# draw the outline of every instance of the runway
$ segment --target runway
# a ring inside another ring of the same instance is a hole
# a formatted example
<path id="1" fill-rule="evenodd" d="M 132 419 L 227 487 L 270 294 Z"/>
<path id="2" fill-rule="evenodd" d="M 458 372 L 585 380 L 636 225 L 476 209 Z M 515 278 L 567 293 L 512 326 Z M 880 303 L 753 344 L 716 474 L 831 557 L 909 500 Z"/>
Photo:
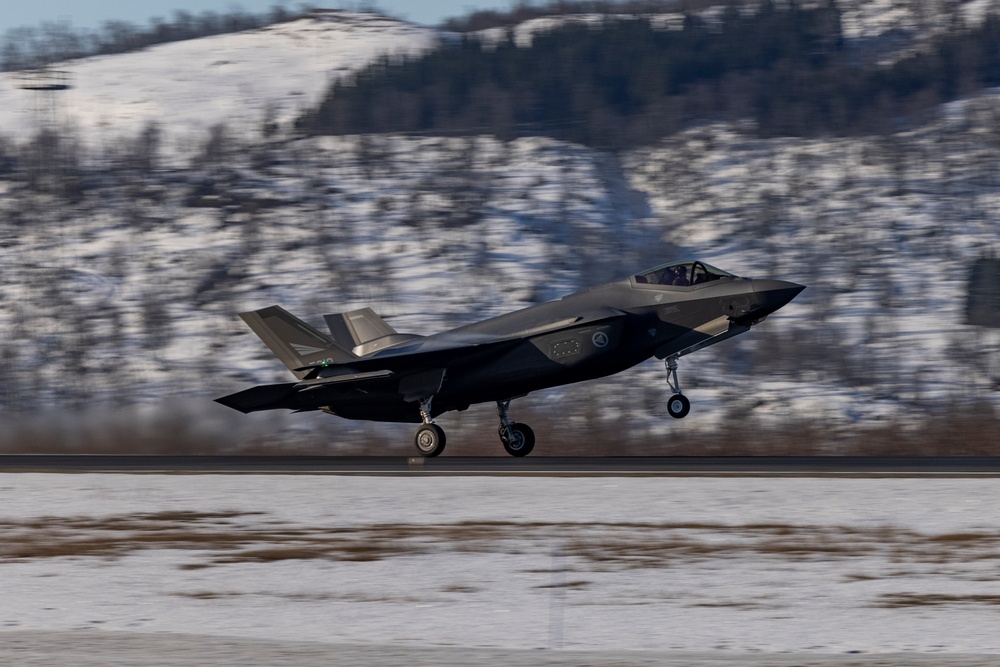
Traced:
<path id="1" fill-rule="evenodd" d="M 347 667 L 361 664 L 387 667 L 492 665 L 502 667 L 568 667 L 582 665 L 597 667 L 881 667 L 905 665 L 911 667 L 988 667 L 996 665 L 996 655 L 898 653 L 865 655 L 853 654 L 758 654 L 730 651 L 702 652 L 680 651 L 580 651 L 437 646 L 327 644 L 316 642 L 265 640 L 209 635 L 72 630 L 68 631 L 23 631 L 5 632 L 0 647 L 0 663 L 27 666 L 73 665 L 77 667 L 102 667 L 114 663 L 141 666 L 183 665 L 193 667 L 296 665 L 300 667 Z"/>
<path id="2" fill-rule="evenodd" d="M 520 459 L 509 457 L 447 457 L 433 458 L 333 456 L 143 456 L 77 455 L 0 455 L 0 472 L 123 473 L 395 475 L 604 476 L 779 476 L 822 477 L 826 476 L 879 477 L 971 476 L 1000 477 L 1000 457 L 532 457 Z"/>

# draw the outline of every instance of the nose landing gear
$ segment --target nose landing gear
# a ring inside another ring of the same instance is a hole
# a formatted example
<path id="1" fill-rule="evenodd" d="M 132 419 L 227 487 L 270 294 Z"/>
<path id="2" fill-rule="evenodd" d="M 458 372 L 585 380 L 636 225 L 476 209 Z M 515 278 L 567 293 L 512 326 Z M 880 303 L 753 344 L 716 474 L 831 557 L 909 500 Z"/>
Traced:
<path id="1" fill-rule="evenodd" d="M 685 417 L 690 411 L 690 401 L 683 394 L 680 387 L 677 372 L 678 367 L 677 356 L 670 356 L 665 359 L 665 365 L 667 372 L 667 383 L 674 395 L 669 400 L 667 404 L 667 409 L 668 413 L 671 417 L 679 419 Z"/>
<path id="2" fill-rule="evenodd" d="M 510 399 L 497 401 L 497 413 L 500 420 L 500 425 L 498 431 L 500 438 L 505 450 L 512 456 L 519 457 L 527 456 L 533 449 L 535 442 L 535 436 L 533 430 L 525 424 L 510 421 L 509 413 Z"/>

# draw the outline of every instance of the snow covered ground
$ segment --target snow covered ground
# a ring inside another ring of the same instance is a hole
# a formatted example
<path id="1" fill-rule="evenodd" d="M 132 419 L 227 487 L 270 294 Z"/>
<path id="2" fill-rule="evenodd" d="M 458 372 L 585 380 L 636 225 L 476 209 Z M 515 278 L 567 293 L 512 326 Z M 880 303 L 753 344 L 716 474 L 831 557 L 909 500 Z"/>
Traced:
<path id="1" fill-rule="evenodd" d="M 648 651 L 739 658 L 755 653 L 762 664 L 780 664 L 781 654 L 804 654 L 806 660 L 873 654 L 985 655 L 977 665 L 1000 661 L 997 627 L 1000 604 L 1000 479 L 356 477 L 351 476 L 7 474 L 0 476 L 0 579 L 0 630 L 15 639 L 26 631 L 210 634 L 209 647 L 223 637 L 375 647 L 454 647 L 609 652 Z"/>

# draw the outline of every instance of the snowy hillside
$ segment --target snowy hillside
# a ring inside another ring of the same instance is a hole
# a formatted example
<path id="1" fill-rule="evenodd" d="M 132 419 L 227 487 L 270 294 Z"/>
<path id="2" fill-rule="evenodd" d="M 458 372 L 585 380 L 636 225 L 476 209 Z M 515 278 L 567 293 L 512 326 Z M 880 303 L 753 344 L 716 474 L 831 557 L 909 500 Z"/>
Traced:
<path id="1" fill-rule="evenodd" d="M 26 90 L 22 86 L 39 84 L 39 78 L 16 72 L 0 73 L 0 133 L 22 137 L 51 115 L 75 127 L 88 142 L 99 143 L 137 134 L 147 123 L 156 123 L 169 133 L 169 148 L 188 149 L 212 126 L 223 122 L 246 134 L 257 134 L 265 121 L 275 121 L 285 126 L 304 110 L 314 107 L 334 79 L 357 71 L 382 56 L 414 55 L 456 35 L 372 13 L 316 9 L 306 17 L 256 30 L 154 46 L 139 52 L 87 58 L 53 65 L 58 82 L 70 85 L 68 90 L 52 94 Z M 974 25 L 997 0 L 966 0 L 955 5 L 944 0 L 839 0 L 845 36 L 863 50 L 890 58 L 912 46 L 918 48 L 949 23 L 953 10 L 962 22 Z M 599 24 L 605 16 L 585 14 L 533 19 L 512 28 L 517 45 L 529 46 L 534 35 L 568 23 Z M 678 29 L 684 19 L 679 13 L 648 16 L 665 29 Z M 506 29 L 498 28 L 478 32 L 487 44 L 505 38 Z M 721 11 L 709 9 L 706 16 Z"/>
<path id="2" fill-rule="evenodd" d="M 998 9 L 997 0 L 871 0 L 836 0 L 836 5 L 840 9 L 843 35 L 848 42 L 866 56 L 882 62 L 890 62 L 902 55 L 926 47 L 934 37 L 955 24 L 973 26 L 981 23 L 988 11 Z M 514 43 L 521 47 L 530 46 L 535 35 L 566 25 L 581 25 L 598 26 L 608 18 L 623 19 L 630 15 L 582 14 L 547 16 L 526 20 L 510 28 Z M 684 13 L 641 14 L 655 26 L 668 30 L 678 30 L 683 27 Z M 476 33 L 489 45 L 507 39 L 508 29 L 504 27 L 482 29 Z M 725 2 L 697 13 L 701 16 L 709 19 L 720 18 L 725 9 Z M 821 5 L 825 2 L 799 2 L 800 6 L 807 7 Z M 746 3 L 744 11 L 753 11 L 754 3 Z"/>
<path id="3" fill-rule="evenodd" d="M 693 414 L 679 423 L 666 417 L 663 366 L 653 361 L 609 380 L 531 396 L 514 404 L 556 427 L 655 439 L 667 454 L 680 434 L 809 421 L 822 429 L 866 428 L 895 421 L 919 425 L 957 410 L 1000 408 L 1000 340 L 997 333 L 963 325 L 966 282 L 972 260 L 1000 249 L 1000 146 L 994 119 L 1000 114 L 1000 96 L 992 92 L 948 106 L 914 132 L 854 140 L 754 140 L 737 125 L 708 125 L 620 156 L 543 138 L 365 136 L 301 139 L 256 136 L 266 106 L 286 120 L 323 93 L 322 82 L 387 53 L 431 48 L 438 33 L 373 15 L 330 12 L 261 30 L 72 63 L 75 86 L 64 109 L 90 146 L 82 151 L 71 137 L 56 145 L 25 142 L 27 152 L 49 157 L 0 174 L 0 375 L 0 408 L 9 414 L 84 410 L 134 404 L 157 408 L 181 398 L 206 414 L 236 418 L 267 436 L 290 423 L 349 445 L 363 426 L 319 415 L 241 417 L 209 400 L 256 383 L 287 381 L 287 373 L 234 314 L 278 303 L 321 328 L 323 314 L 371 305 L 399 330 L 426 334 L 523 307 L 688 255 L 743 276 L 789 279 L 810 286 L 795 302 L 750 333 L 681 361 L 681 381 L 693 403 Z M 0 93 L 0 134 L 23 137 L 31 116 L 8 74 Z M 159 122 L 170 142 L 149 144 L 143 161 L 129 143 L 149 121 Z M 450 433 L 468 423 L 494 425 L 485 409 L 442 418 Z M 203 128 L 225 121 L 230 127 L 207 142 Z M 389 426 L 391 436 L 408 444 L 409 434 Z"/>
<path id="4" fill-rule="evenodd" d="M 77 128 L 86 140 L 97 143 L 137 134 L 147 123 L 156 123 L 189 150 L 206 129 L 222 122 L 248 134 L 257 134 L 266 119 L 286 125 L 304 110 L 314 107 L 333 80 L 359 70 L 382 56 L 413 55 L 434 47 L 441 39 L 453 39 L 456 35 L 372 13 L 314 9 L 307 17 L 255 30 L 159 45 L 138 52 L 87 58 L 53 65 L 54 82 L 68 84 L 69 90 L 44 94 L 23 87 L 46 82 L 47 78 L 16 72 L 0 72 L 0 133 L 22 137 L 50 116 Z M 955 18 L 966 24 L 977 24 L 997 0 L 966 0 L 955 5 L 944 0 L 839 0 L 845 37 L 866 51 L 890 57 L 913 45 L 918 48 Z M 528 47 L 534 35 L 571 22 L 597 26 L 606 16 L 582 14 L 532 19 L 512 28 L 516 44 Z M 665 29 L 678 29 L 683 22 L 682 14 L 670 13 L 647 16 Z M 505 38 L 506 29 L 494 28 L 476 33 L 488 44 Z M 722 8 L 705 10 L 706 15 L 718 14 Z"/>
<path id="5" fill-rule="evenodd" d="M 837 5 L 842 11 L 842 27 L 846 38 L 863 46 L 867 52 L 881 57 L 883 61 L 892 60 L 907 49 L 924 47 L 936 35 L 955 24 L 971 26 L 981 23 L 988 11 L 997 9 L 996 0 L 902 0 L 838 0 Z"/>
<path id="6" fill-rule="evenodd" d="M 548 140 L 364 138 L 316 139 L 271 147 L 265 169 L 252 167 L 259 157 L 230 153 L 226 164 L 149 176 L 129 202 L 126 187 L 104 190 L 105 199 L 86 197 L 67 219 L 42 197 L 5 197 L 6 220 L 14 208 L 35 202 L 4 235 L 6 263 L 2 286 L 8 402 L 23 407 L 128 400 L 155 403 L 167 397 L 210 397 L 256 383 L 285 380 L 286 372 L 234 314 L 278 302 L 321 327 L 321 314 L 370 305 L 403 331 L 429 333 L 545 300 L 679 256 L 697 256 L 739 274 L 794 279 L 811 287 L 796 302 L 747 335 L 684 360 L 681 376 L 696 408 L 683 423 L 667 422 L 662 406 L 667 394 L 662 368 L 653 361 L 609 381 L 566 390 L 563 409 L 574 415 L 624 420 L 640 432 L 715 428 L 722 420 L 812 418 L 862 425 L 997 396 L 997 337 L 962 324 L 967 267 L 981 252 L 1000 246 L 997 183 L 982 180 L 996 167 L 996 153 L 983 148 L 979 160 L 968 159 L 974 132 L 941 128 L 898 138 L 905 162 L 903 174 L 877 143 L 746 140 L 731 128 L 710 126 L 618 160 L 587 149 Z M 558 391 L 523 400 L 523 405 L 558 405 Z M 92 378 L 80 385 L 61 382 L 67 372 Z M 928 185 L 942 169 L 949 174 L 946 188 Z M 933 145 L 937 160 L 922 157 Z"/>
<path id="7" fill-rule="evenodd" d="M 27 81 L 21 73 L 0 73 L 0 130 L 12 136 L 30 131 L 37 119 L 38 107 L 55 103 L 63 119 L 78 127 L 83 135 L 110 138 L 137 134 L 147 123 L 157 123 L 179 140 L 191 141 L 211 126 L 224 122 L 250 133 L 258 134 L 266 116 L 284 124 L 317 103 L 331 80 L 364 67 L 379 57 L 414 54 L 434 46 L 439 38 L 437 31 L 378 15 L 329 10 L 316 11 L 304 18 L 251 31 L 160 45 L 135 53 L 88 58 L 57 65 L 51 69 L 67 72 L 70 90 L 51 94 L 56 100 L 39 100 L 44 94 L 20 88 Z"/>

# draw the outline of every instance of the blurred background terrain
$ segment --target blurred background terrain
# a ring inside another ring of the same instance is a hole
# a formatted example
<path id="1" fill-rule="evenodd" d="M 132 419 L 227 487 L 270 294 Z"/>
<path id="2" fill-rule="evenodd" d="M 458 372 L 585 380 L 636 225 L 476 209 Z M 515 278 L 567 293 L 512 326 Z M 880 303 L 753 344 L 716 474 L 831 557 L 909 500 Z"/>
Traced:
<path id="1" fill-rule="evenodd" d="M 253 384 L 288 380 L 287 372 L 235 314 L 277 303 L 319 327 L 324 314 L 371 306 L 399 330 L 425 334 L 503 313 L 688 256 L 740 275 L 794 280 L 810 288 L 752 332 L 682 360 L 681 381 L 694 409 L 682 422 L 667 417 L 665 371 L 655 360 L 613 378 L 535 394 L 515 403 L 513 412 L 539 432 L 537 454 L 997 454 L 1000 374 L 1000 4 L 991 0 L 826 0 L 814 2 L 563 2 L 468 14 L 436 27 L 418 26 L 375 12 L 321 11 L 189 15 L 141 27 L 121 22 L 86 34 L 57 23 L 9 32 L 0 39 L 0 444 L 2 452 L 247 453 L 411 453 L 411 428 L 344 421 L 324 415 L 236 414 L 210 400 Z M 451 454 L 497 454 L 491 405 L 443 416 Z"/>

